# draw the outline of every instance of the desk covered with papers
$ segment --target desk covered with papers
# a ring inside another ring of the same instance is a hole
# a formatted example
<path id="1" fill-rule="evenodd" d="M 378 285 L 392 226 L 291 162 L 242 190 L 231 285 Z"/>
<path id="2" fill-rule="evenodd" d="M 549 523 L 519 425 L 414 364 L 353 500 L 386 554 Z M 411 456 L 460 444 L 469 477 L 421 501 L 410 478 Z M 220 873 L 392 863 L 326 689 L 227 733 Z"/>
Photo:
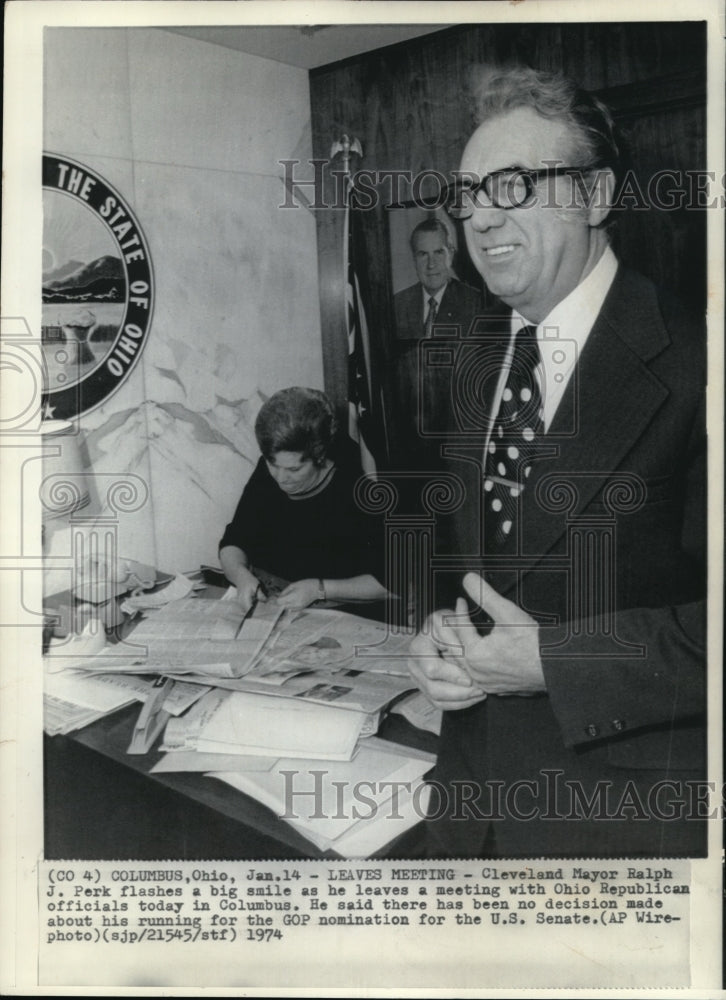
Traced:
<path id="1" fill-rule="evenodd" d="M 284 610 L 273 600 L 260 604 L 246 617 L 230 590 L 218 601 L 192 593 L 146 611 L 118 642 L 78 657 L 73 642 L 57 645 L 46 659 L 45 729 L 49 737 L 72 732 L 72 739 L 168 788 L 183 786 L 188 797 L 309 856 L 367 857 L 381 851 L 411 830 L 424 815 L 427 789 L 423 778 L 433 764 L 438 715 L 414 689 L 405 663 L 410 635 L 393 632 L 381 623 L 339 610 L 313 607 L 297 612 Z M 141 711 L 128 707 L 133 701 L 145 704 Z"/>

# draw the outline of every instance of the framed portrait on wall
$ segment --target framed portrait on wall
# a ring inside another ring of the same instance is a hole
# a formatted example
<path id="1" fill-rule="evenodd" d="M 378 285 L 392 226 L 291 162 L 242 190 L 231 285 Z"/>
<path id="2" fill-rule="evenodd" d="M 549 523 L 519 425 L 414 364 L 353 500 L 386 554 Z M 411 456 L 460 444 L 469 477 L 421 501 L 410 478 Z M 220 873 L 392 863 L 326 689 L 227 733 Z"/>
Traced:
<path id="1" fill-rule="evenodd" d="M 481 291 L 481 279 L 472 263 L 467 249 L 461 221 L 452 218 L 441 203 L 443 198 L 438 198 L 436 202 L 428 204 L 422 201 L 413 201 L 400 205 L 388 206 L 386 213 L 390 259 L 390 277 L 394 303 L 402 301 L 397 296 L 419 285 L 427 263 L 422 256 L 417 267 L 416 251 L 412 245 L 413 234 L 423 224 L 433 227 L 437 222 L 441 228 L 439 242 L 443 247 L 447 238 L 451 252 L 449 263 L 440 265 L 440 278 L 452 278 Z M 402 336 L 401 332 L 397 330 L 397 336 Z M 432 261 L 431 268 L 435 267 Z"/>

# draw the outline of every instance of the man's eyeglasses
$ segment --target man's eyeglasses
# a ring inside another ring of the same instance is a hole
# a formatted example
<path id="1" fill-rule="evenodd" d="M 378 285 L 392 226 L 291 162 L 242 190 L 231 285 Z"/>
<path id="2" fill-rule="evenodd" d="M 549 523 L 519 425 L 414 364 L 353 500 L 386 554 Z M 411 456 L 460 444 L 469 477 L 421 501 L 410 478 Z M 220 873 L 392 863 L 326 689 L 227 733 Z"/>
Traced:
<path id="1" fill-rule="evenodd" d="M 486 207 L 479 197 L 482 191 L 490 206 L 501 209 L 511 209 L 524 207 L 533 202 L 536 195 L 536 186 L 539 181 L 548 178 L 567 175 L 581 176 L 594 168 L 558 166 L 538 170 L 526 169 L 503 169 L 487 174 L 476 183 L 471 177 L 462 177 L 449 187 L 446 208 L 447 212 L 455 219 L 465 219 L 471 216 L 475 207 Z"/>

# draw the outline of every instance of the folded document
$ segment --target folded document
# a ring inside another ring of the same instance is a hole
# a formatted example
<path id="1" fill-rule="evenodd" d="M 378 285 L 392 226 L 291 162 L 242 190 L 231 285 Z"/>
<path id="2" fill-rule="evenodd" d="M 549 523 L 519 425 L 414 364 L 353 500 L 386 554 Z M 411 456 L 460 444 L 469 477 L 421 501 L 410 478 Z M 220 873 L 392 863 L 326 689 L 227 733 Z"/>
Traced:
<path id="1" fill-rule="evenodd" d="M 199 700 L 186 717 L 169 721 L 161 749 L 169 751 L 195 750 L 205 753 L 236 754 L 272 757 L 304 757 L 334 760 L 349 760 L 368 722 L 368 715 L 295 699 L 281 699 L 265 695 L 226 691 L 215 689 Z"/>

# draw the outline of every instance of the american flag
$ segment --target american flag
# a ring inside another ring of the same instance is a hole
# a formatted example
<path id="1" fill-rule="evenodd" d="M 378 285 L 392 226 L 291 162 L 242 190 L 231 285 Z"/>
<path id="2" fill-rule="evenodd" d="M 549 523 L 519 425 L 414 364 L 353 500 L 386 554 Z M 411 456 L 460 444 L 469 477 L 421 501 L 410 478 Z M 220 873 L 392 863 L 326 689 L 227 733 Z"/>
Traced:
<path id="1" fill-rule="evenodd" d="M 384 414 L 380 389 L 375 387 L 371 357 L 371 349 L 367 313 L 361 288 L 366 267 L 361 268 L 361 262 L 365 262 L 365 256 L 360 252 L 361 242 L 356 219 L 357 214 L 353 204 L 354 193 L 351 185 L 346 209 L 344 243 L 345 253 L 346 307 L 349 359 L 348 373 L 349 435 L 359 445 L 362 467 L 364 472 L 375 476 L 379 463 L 384 459 L 387 451 Z"/>

